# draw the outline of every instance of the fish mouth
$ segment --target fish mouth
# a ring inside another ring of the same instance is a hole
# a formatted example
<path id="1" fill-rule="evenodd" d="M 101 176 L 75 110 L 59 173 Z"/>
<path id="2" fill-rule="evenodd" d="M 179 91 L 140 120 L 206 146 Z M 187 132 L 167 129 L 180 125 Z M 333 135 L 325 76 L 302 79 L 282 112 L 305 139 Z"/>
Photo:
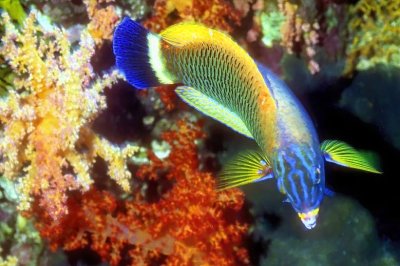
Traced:
<path id="1" fill-rule="evenodd" d="M 317 208 L 313 210 L 305 213 L 298 213 L 299 216 L 301 220 L 304 225 L 308 230 L 313 229 L 316 225 L 316 221 L 318 216 L 319 208 Z"/>
<path id="2" fill-rule="evenodd" d="M 311 229 L 313 229 L 316 225 L 316 221 L 314 218 L 314 221 L 306 221 L 302 220 L 303 223 L 306 228 L 310 230 Z"/>

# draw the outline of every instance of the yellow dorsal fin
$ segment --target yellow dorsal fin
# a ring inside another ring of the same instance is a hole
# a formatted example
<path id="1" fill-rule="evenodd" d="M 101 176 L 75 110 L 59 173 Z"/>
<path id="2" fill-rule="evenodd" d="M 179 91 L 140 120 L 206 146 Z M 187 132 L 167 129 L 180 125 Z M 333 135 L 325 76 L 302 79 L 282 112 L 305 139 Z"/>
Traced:
<path id="1" fill-rule="evenodd" d="M 173 46 L 180 47 L 193 42 L 222 41 L 229 41 L 234 43 L 230 36 L 221 32 L 207 27 L 199 23 L 193 22 L 182 22 L 177 24 L 170 26 L 160 33 L 161 38 Z"/>

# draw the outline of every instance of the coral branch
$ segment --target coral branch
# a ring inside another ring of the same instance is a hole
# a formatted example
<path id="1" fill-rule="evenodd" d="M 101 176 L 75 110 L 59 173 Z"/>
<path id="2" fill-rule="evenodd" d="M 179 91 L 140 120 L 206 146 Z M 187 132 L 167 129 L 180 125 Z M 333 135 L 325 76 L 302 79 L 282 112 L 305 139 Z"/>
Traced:
<path id="1" fill-rule="evenodd" d="M 215 181 L 211 174 L 199 171 L 199 161 L 195 142 L 205 136 L 199 125 L 179 120 L 177 130 L 164 133 L 163 138 L 172 148 L 169 157 L 163 161 L 151 156 L 151 163 L 141 167 L 137 173 L 143 181 L 156 179 L 158 183 L 169 181 L 172 185 L 171 190 L 159 194 L 160 200 L 150 204 L 141 191 L 137 191 L 130 200 L 118 200 L 110 193 L 93 189 L 80 196 L 69 199 L 68 204 L 71 212 L 58 223 L 53 222 L 45 213 L 39 211 L 37 226 L 43 237 L 49 240 L 53 250 L 60 246 L 68 250 L 89 246 L 113 265 L 118 265 L 123 257 L 130 256 L 130 265 L 151 265 L 156 262 L 166 265 L 236 265 L 249 263 L 247 252 L 242 246 L 243 236 L 248 227 L 240 216 L 243 203 L 243 194 L 238 190 L 219 192 L 215 190 Z"/>
<path id="2" fill-rule="evenodd" d="M 344 71 L 345 75 L 350 75 L 355 69 L 360 70 L 364 70 L 372 67 L 378 64 L 388 64 L 400 67 L 400 53 L 398 45 L 400 42 L 400 16 L 399 1 L 386 1 L 360 0 L 351 8 L 350 13 L 352 18 L 349 23 L 349 31 L 351 38 L 347 51 L 346 69 Z"/>
<path id="3" fill-rule="evenodd" d="M 97 136 L 90 128 L 90 124 L 99 113 L 106 107 L 103 89 L 112 85 L 118 77 L 116 72 L 96 79 L 91 67 L 90 60 L 94 52 L 94 42 L 86 30 L 82 34 L 79 48 L 73 51 L 64 31 L 50 25 L 39 25 L 36 18 L 40 13 L 32 12 L 26 20 L 20 33 L 16 30 L 7 14 L 3 14 L 2 23 L 5 27 L 5 34 L 2 38 L 0 53 L 13 69 L 16 76 L 13 88 L 6 97 L 0 99 L 0 123 L 2 130 L 0 134 L 0 173 L 12 180 L 18 180 L 19 201 L 19 210 L 28 210 L 34 195 L 55 220 L 69 211 L 64 206 L 67 199 L 66 191 L 77 189 L 87 191 L 93 182 L 90 176 L 90 170 L 97 156 L 104 158 L 109 167 L 109 174 L 124 190 L 128 191 L 130 174 L 126 168 L 126 160 L 138 148 L 131 146 L 122 149 Z"/>
<path id="4" fill-rule="evenodd" d="M 159 32 L 160 31 L 168 26 L 181 21 L 195 21 L 200 22 L 210 27 L 220 29 L 229 32 L 233 32 L 233 26 L 240 26 L 242 13 L 235 9 L 233 5 L 227 1 L 223 0 L 214 0 L 210 1 L 206 0 L 184 0 L 186 1 L 176 0 L 169 1 L 163 0 L 156 0 L 153 7 L 153 16 L 144 22 L 144 25 L 153 31 Z"/>
<path id="5" fill-rule="evenodd" d="M 87 12 L 90 19 L 90 23 L 88 25 L 88 30 L 91 35 L 97 44 L 101 43 L 105 40 L 111 40 L 114 29 L 116 25 L 120 18 L 117 14 L 115 6 L 115 2 L 111 0 L 85 0 L 84 2 L 87 8 Z"/>

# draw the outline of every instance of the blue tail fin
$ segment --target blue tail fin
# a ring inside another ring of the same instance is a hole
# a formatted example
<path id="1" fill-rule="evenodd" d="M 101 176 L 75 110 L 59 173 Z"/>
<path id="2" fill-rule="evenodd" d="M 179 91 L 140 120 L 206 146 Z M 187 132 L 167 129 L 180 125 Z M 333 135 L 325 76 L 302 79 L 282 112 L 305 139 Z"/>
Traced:
<path id="1" fill-rule="evenodd" d="M 113 49 L 116 59 L 116 64 L 119 70 L 123 73 L 130 84 L 139 89 L 158 86 L 161 85 L 151 65 L 149 54 L 148 37 L 151 33 L 141 25 L 127 17 L 126 16 L 117 27 L 114 33 L 113 45 Z"/>

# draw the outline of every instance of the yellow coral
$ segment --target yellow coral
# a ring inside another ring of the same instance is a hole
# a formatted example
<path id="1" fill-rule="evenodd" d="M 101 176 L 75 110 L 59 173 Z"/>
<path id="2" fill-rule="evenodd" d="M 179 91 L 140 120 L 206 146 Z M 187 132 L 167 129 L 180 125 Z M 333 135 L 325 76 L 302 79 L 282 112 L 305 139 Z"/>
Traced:
<path id="1" fill-rule="evenodd" d="M 2 258 L 0 258 L 0 266 L 17 266 L 18 264 L 18 259 L 14 256 L 7 256 L 5 260 Z"/>
<path id="2" fill-rule="evenodd" d="M 14 256 L 9 255 L 8 254 L 6 258 L 4 258 L 0 256 L 0 266 L 17 266 L 18 264 L 18 258 Z M 0 249 L 0 253 L 3 253 L 3 250 L 1 246 Z"/>
<path id="3" fill-rule="evenodd" d="M 399 1 L 385 0 L 380 1 L 370 0 L 361 0 L 354 6 L 350 10 L 351 19 L 349 23 L 349 30 L 351 38 L 351 43 L 347 50 L 347 57 L 345 74 L 350 74 L 356 69 L 361 70 L 370 68 L 379 63 L 396 65 L 400 67 L 400 52 L 399 48 L 400 38 L 400 16 Z"/>
<path id="4" fill-rule="evenodd" d="M 112 0 L 83 0 L 87 8 L 87 12 L 90 19 L 90 23 L 88 25 L 88 30 L 91 35 L 97 44 L 101 44 L 105 40 L 111 40 L 112 38 L 114 29 L 117 23 L 120 19 L 115 7 L 115 2 Z"/>
<path id="5" fill-rule="evenodd" d="M 108 174 L 126 191 L 130 190 L 129 181 L 131 176 L 126 165 L 127 159 L 137 150 L 136 146 L 119 147 L 98 136 L 89 126 L 101 110 L 106 107 L 103 89 L 112 85 L 118 78 L 117 72 L 104 75 L 101 79 L 95 77 L 89 61 L 94 53 L 94 42 L 87 30 L 82 33 L 79 49 L 71 50 L 71 45 L 67 39 L 63 30 L 50 25 L 40 26 L 36 17 L 41 15 L 33 11 L 26 20 L 21 32 L 17 31 L 7 14 L 3 14 L 1 23 L 5 26 L 5 34 L 2 38 L 0 53 L 14 70 L 16 77 L 13 88 L 5 98 L 0 98 L 0 173 L 9 178 L 18 182 L 19 200 L 19 209 L 24 210 L 29 209 L 34 197 L 55 219 L 67 212 L 64 205 L 67 198 L 66 192 L 73 189 L 88 190 L 93 181 L 89 174 L 96 157 L 102 157 L 108 165 Z"/>

